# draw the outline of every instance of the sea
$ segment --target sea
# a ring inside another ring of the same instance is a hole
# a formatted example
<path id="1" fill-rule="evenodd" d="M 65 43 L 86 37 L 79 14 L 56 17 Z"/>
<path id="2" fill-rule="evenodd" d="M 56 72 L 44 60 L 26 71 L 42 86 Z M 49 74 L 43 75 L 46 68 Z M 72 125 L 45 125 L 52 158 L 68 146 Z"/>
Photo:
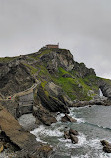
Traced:
<path id="1" fill-rule="evenodd" d="M 64 114 L 57 113 L 57 118 L 58 122 L 51 125 L 52 126 L 47 126 L 41 125 L 37 128 L 30 132 L 36 136 L 36 140 L 44 143 L 49 144 L 53 147 L 54 151 L 54 154 L 49 158 L 111 158 L 111 154 L 103 152 L 103 147 L 100 142 L 102 140 L 106 140 L 111 143 L 111 106 L 92 105 L 94 106 L 88 106 L 76 108 L 77 107 L 70 108 L 70 113 L 69 115 L 73 118 L 77 120 L 77 122 L 75 123 L 68 122 L 66 123 L 61 122 L 61 117 L 65 116 L 64 115 Z M 65 139 L 64 136 L 64 130 L 68 130 L 71 128 L 78 131 L 79 133 L 78 137 L 79 141 L 78 144 L 72 144 L 70 139 Z"/>

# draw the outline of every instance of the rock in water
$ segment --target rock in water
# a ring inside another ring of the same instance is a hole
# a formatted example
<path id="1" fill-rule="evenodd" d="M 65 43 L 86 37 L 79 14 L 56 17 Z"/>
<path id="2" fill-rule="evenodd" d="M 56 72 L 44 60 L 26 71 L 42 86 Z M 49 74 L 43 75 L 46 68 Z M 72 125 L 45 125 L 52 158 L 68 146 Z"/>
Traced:
<path id="1" fill-rule="evenodd" d="M 69 134 L 78 135 L 79 134 L 78 131 L 74 130 L 70 128 L 69 133 Z"/>
<path id="2" fill-rule="evenodd" d="M 67 114 L 66 113 L 64 117 L 62 117 L 61 121 L 64 122 L 77 122 L 77 120 L 72 118 L 72 117 Z"/>
<path id="3" fill-rule="evenodd" d="M 100 141 L 103 146 L 111 145 L 111 144 L 108 144 L 110 143 L 105 140 L 102 140 Z"/>
<path id="4" fill-rule="evenodd" d="M 55 117 L 51 115 L 51 113 L 47 110 L 41 106 L 42 107 L 40 107 L 35 110 L 33 110 L 33 114 L 39 121 L 48 126 L 49 126 L 53 123 L 56 123 L 57 121 Z"/>
<path id="5" fill-rule="evenodd" d="M 73 144 L 79 143 L 78 142 L 78 138 L 72 134 L 70 134 L 70 137 Z"/>
<path id="6" fill-rule="evenodd" d="M 109 145 L 103 147 L 103 151 L 107 153 L 111 153 L 111 146 Z"/>
<path id="7" fill-rule="evenodd" d="M 70 139 L 69 131 L 64 131 L 64 138 L 66 139 Z"/>
<path id="8" fill-rule="evenodd" d="M 111 144 L 105 140 L 101 140 L 103 141 L 100 141 L 103 146 L 103 151 L 107 153 L 111 153 Z"/>

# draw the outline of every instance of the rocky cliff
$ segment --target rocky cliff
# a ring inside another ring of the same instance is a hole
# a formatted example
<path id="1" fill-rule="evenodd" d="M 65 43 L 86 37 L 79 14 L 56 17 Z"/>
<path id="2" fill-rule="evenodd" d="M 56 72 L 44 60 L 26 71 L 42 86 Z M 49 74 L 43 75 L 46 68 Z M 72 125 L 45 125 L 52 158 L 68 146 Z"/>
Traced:
<path id="1" fill-rule="evenodd" d="M 78 63 L 74 60 L 72 55 L 69 50 L 63 49 L 46 49 L 41 48 L 38 52 L 32 54 L 21 56 L 14 58 L 1 58 L 0 61 L 0 90 L 1 88 L 0 94 L 2 98 L 7 96 L 12 95 L 20 91 L 22 91 L 30 87 L 34 84 L 35 80 L 39 80 L 43 85 L 44 83 L 44 90 L 50 82 L 52 82 L 62 88 L 64 94 L 68 96 L 71 100 L 77 99 L 82 100 L 89 100 L 98 94 L 98 90 L 97 79 L 96 75 L 93 69 L 88 69 L 85 65 L 84 63 Z"/>

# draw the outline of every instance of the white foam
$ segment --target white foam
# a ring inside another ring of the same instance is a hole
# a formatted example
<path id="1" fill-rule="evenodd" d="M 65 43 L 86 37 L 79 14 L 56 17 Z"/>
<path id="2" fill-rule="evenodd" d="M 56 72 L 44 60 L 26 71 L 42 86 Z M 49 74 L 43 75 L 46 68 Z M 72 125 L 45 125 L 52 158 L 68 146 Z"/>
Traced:
<path id="1" fill-rule="evenodd" d="M 71 156 L 71 158 L 91 158 L 87 153 L 86 155 L 76 156 Z"/>
<path id="2" fill-rule="evenodd" d="M 98 149 L 102 149 L 102 147 L 99 139 L 90 139 L 88 142 L 88 146 L 90 146 L 90 147 Z"/>
<path id="3" fill-rule="evenodd" d="M 54 129 L 48 129 L 44 127 L 46 126 L 41 125 L 41 127 L 40 125 L 38 129 L 37 127 L 34 131 L 31 131 L 31 133 L 38 137 L 39 136 L 43 135 L 48 136 L 52 136 L 59 137 L 63 135 L 63 131 L 62 133 L 60 129 L 62 127 L 57 128 L 53 130 Z"/>
<path id="4" fill-rule="evenodd" d="M 111 153 L 105 153 L 103 152 L 99 154 L 99 158 L 111 158 Z"/>
<path id="5" fill-rule="evenodd" d="M 58 114 L 56 118 L 59 123 L 61 121 L 61 117 L 64 117 L 64 115 L 65 114 L 62 113 Z"/>
<path id="6" fill-rule="evenodd" d="M 75 118 L 77 121 L 77 123 L 85 123 L 85 120 L 82 118 Z"/>
<path id="7" fill-rule="evenodd" d="M 41 132 L 45 130 L 45 127 L 42 125 L 40 125 L 39 128 L 37 128 L 32 131 L 29 132 L 33 134 L 36 136 L 38 136 L 38 134 L 43 133 Z"/>
<path id="8" fill-rule="evenodd" d="M 65 146 L 69 148 L 75 148 L 79 146 L 79 147 L 82 146 L 84 145 L 82 144 L 87 144 L 86 136 L 84 134 L 80 133 L 77 137 L 78 137 L 78 143 L 77 144 L 73 144 L 72 145 L 71 140 L 66 142 Z"/>
<path id="9" fill-rule="evenodd" d="M 50 129 L 50 130 L 47 129 L 42 132 L 42 134 L 46 134 L 48 136 L 54 136 L 59 137 L 63 135 L 63 131 L 62 133 L 59 129 L 60 128 L 53 130 Z"/>
<path id="10" fill-rule="evenodd" d="M 37 142 L 41 142 L 47 144 L 47 142 L 46 142 L 41 139 L 40 138 L 39 136 L 36 138 Z"/>
<path id="11" fill-rule="evenodd" d="M 74 110 L 76 108 L 71 108 L 70 111 L 69 117 L 70 116 L 78 121 L 76 122 L 78 123 L 85 123 L 85 120 L 82 118 L 77 118 L 75 113 Z"/>

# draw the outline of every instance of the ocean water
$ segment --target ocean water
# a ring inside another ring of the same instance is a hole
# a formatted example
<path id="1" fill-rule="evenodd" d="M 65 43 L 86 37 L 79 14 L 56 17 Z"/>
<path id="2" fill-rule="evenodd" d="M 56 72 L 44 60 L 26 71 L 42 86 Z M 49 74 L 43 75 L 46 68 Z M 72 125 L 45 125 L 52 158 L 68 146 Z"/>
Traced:
<path id="1" fill-rule="evenodd" d="M 49 158 L 111 158 L 111 154 L 104 153 L 102 150 L 102 146 L 100 142 L 100 140 L 104 139 L 110 142 L 111 142 L 111 106 L 106 106 L 108 107 L 102 106 L 93 106 L 91 107 L 87 106 L 85 107 L 75 108 L 71 108 L 70 111 L 70 116 L 77 119 L 77 123 L 62 123 L 61 121 L 61 117 L 65 115 L 63 114 L 58 114 L 57 117 L 58 122 L 53 124 L 49 127 L 42 125 L 38 128 L 30 132 L 33 133 L 36 137 L 37 141 L 39 141 L 50 144 L 54 149 L 55 150 L 54 154 Z M 64 130 L 72 128 L 78 131 L 79 133 L 78 137 L 79 141 L 78 144 L 72 144 L 70 140 L 66 139 L 64 139 Z"/>

